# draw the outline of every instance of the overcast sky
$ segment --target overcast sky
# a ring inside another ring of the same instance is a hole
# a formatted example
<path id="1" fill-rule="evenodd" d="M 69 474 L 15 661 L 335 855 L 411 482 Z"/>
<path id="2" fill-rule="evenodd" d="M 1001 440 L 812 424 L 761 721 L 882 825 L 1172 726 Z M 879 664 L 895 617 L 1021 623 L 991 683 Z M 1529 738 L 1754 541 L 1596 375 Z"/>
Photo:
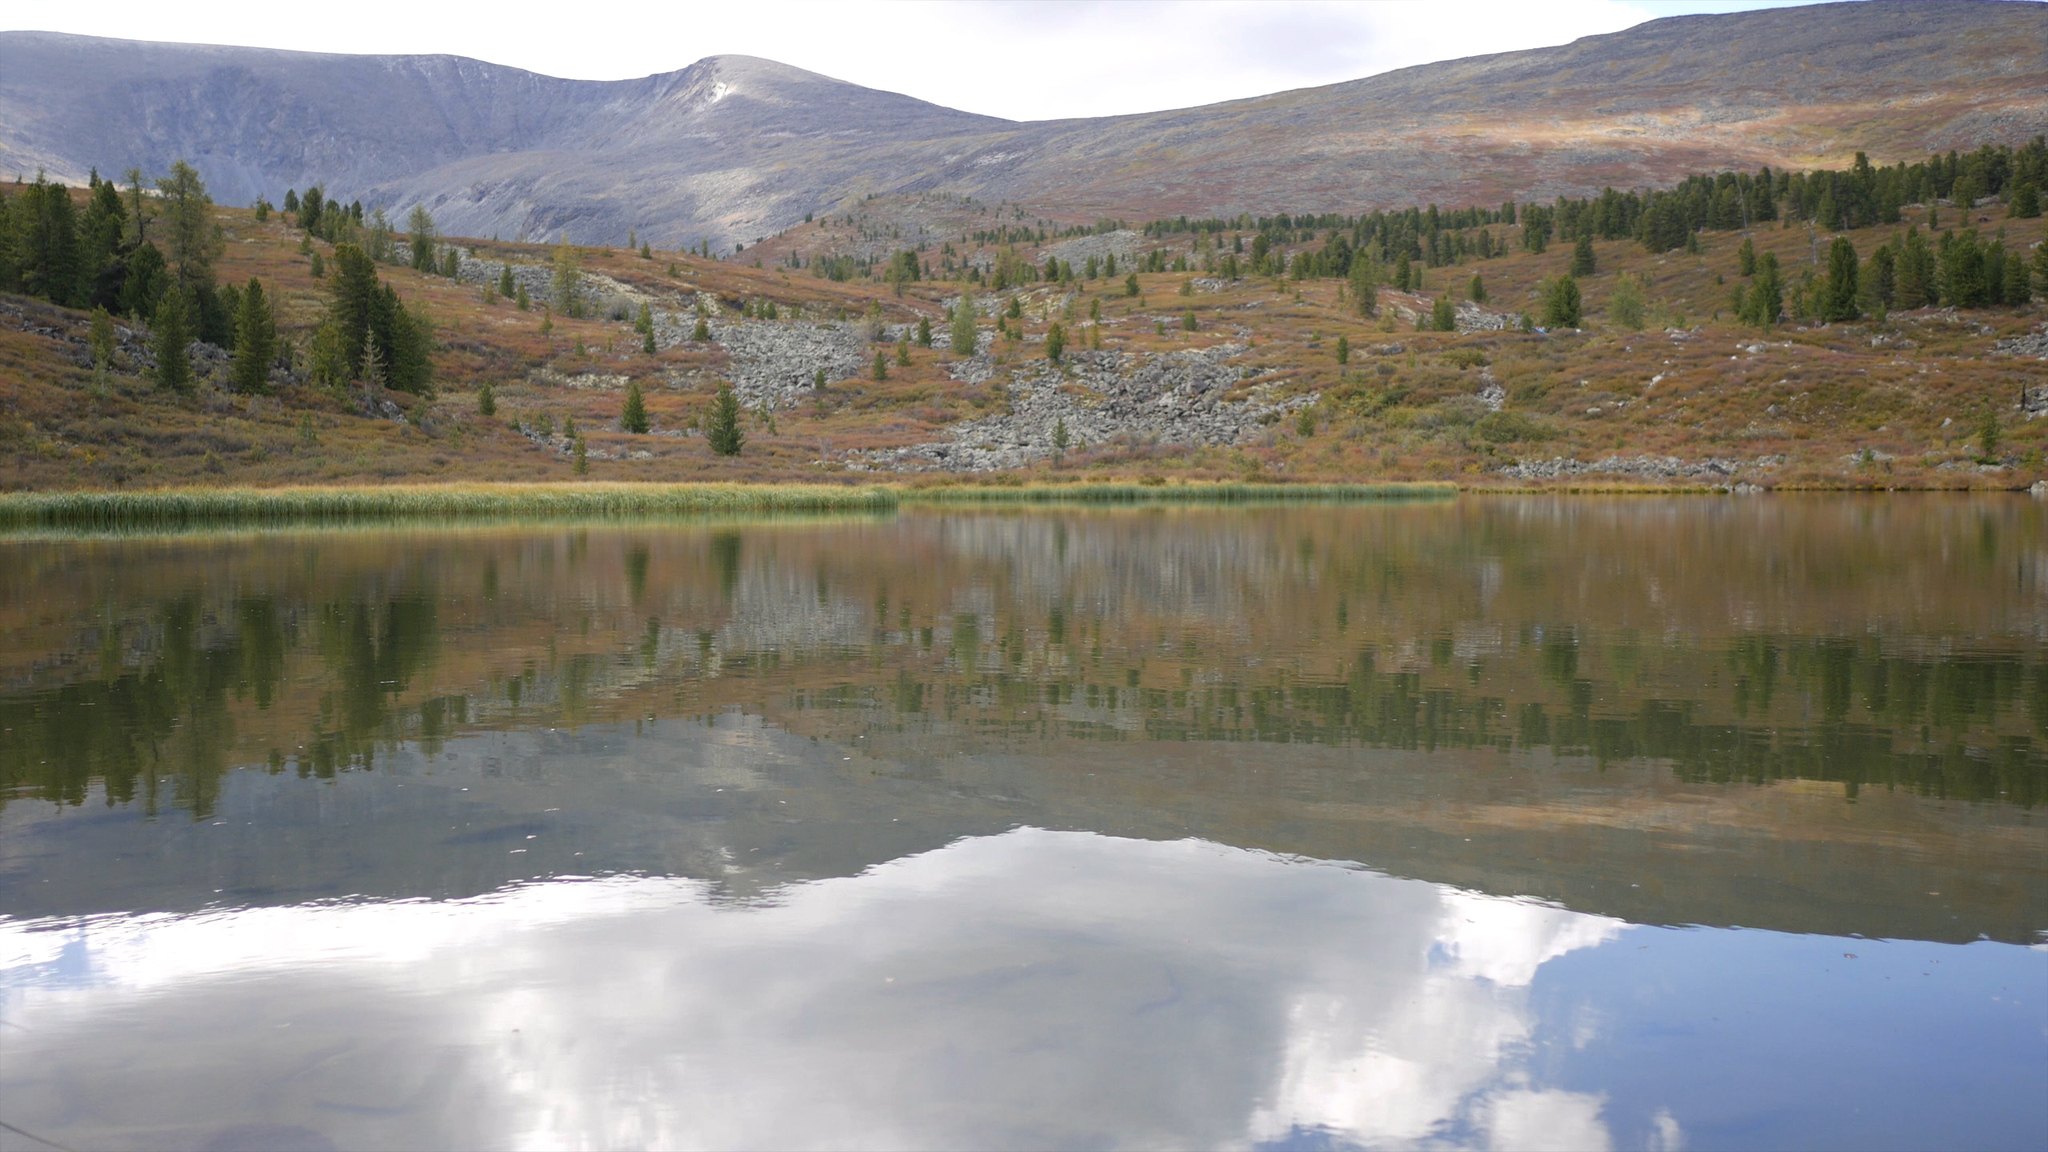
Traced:
<path id="1" fill-rule="evenodd" d="M 343 5 L 209 0 L 196 4 L 165 4 L 160 0 L 10 0 L 0 18 L 6 28 L 354 53 L 451 53 L 564 77 L 612 80 L 669 71 L 714 54 L 750 54 L 966 110 L 1016 119 L 1045 119 L 1175 108 L 1335 82 L 1438 60 L 1558 44 L 1663 16 L 1789 5 L 1790 0 L 1388 0 L 1373 3 L 1270 0 L 943 3 L 906 0 L 842 0 L 832 3 L 779 0 L 614 0 L 606 4 L 456 3 L 410 0 L 353 0 Z"/>

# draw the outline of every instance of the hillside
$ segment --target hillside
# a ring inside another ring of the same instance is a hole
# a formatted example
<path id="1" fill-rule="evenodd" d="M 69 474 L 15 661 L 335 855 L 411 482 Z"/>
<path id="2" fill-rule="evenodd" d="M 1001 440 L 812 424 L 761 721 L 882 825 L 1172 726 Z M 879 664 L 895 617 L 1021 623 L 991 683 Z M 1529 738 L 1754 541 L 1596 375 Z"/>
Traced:
<path id="1" fill-rule="evenodd" d="M 679 71 L 616 83 L 563 80 L 458 57 L 334 55 L 138 42 L 31 32 L 0 33 L 0 168 L 83 183 L 89 169 L 161 171 L 182 157 L 206 170 L 222 203 L 246 203 L 310 185 L 398 212 L 422 202 L 455 234 L 620 244 L 630 228 L 668 248 L 751 243 L 818 213 L 849 211 L 867 195 L 941 193 L 1030 203 L 1057 219 L 1260 211 L 1284 202 L 1292 211 L 1348 211 L 1412 203 L 1472 204 L 1663 183 L 1700 168 L 1846 164 L 1855 149 L 1887 161 L 2026 135 L 2048 120 L 2048 4 L 1992 2 L 1883 2 L 1664 19 L 1564 46 L 1428 65 L 1356 81 L 1188 110 L 1024 125 L 964 113 L 748 57 L 710 57 Z"/>
<path id="2" fill-rule="evenodd" d="M 570 420 L 584 437 L 589 479 L 908 480 L 969 473 L 1000 479 L 1454 480 L 1476 486 L 2024 487 L 2044 477 L 2048 309 L 2039 303 L 1971 308 L 1924 307 L 1846 323 L 1793 322 L 1764 330 L 1734 322 L 1740 232 L 1697 233 L 1698 252 L 1651 253 L 1635 240 L 1595 240 L 1580 329 L 1515 331 L 1574 256 L 1568 244 L 1424 270 L 1410 290 L 1381 289 L 1379 316 L 1361 316 L 1342 279 L 1208 276 L 1172 271 L 1086 278 L 980 290 L 974 354 L 952 350 L 945 313 L 959 282 L 836 280 L 783 263 L 805 252 L 893 249 L 920 234 L 952 244 L 989 206 L 932 196 L 869 200 L 864 212 L 803 225 L 748 252 L 760 262 L 460 240 L 458 277 L 381 264 L 376 273 L 433 323 L 436 396 L 313 385 L 307 362 L 332 292 L 311 261 L 335 262 L 332 244 L 303 241 L 287 217 L 218 208 L 227 243 L 217 271 L 227 284 L 259 277 L 276 303 L 291 370 L 274 371 L 269 395 L 232 392 L 222 358 L 198 344 L 198 387 L 186 394 L 154 388 L 145 333 L 127 327 L 104 384 L 92 372 L 86 314 L 20 296 L 0 298 L 0 488 L 564 479 L 576 476 Z M 1967 215 L 1939 205 L 1904 208 L 1900 222 L 1841 233 L 1866 259 L 1909 227 L 1967 223 L 2036 265 L 2044 222 L 1989 205 Z M 1012 248 L 1023 262 L 1082 261 L 1089 250 L 1169 266 L 1201 244 L 1186 233 L 1121 231 Z M 1756 228 L 1748 241 L 1783 264 L 1790 286 L 1823 267 L 1827 237 L 1804 224 Z M 736 459 L 713 455 L 699 429 L 719 382 L 733 381 L 747 409 L 747 447 Z M 579 319 L 495 295 L 505 271 L 540 301 L 562 257 L 580 260 Z M 1644 286 L 1646 327 L 1632 328 L 1610 306 L 1624 275 Z M 627 387 L 644 389 L 652 432 L 620 428 Z M 1415 331 L 1439 299 L 1452 303 L 1462 331 Z M 1274 249 L 1301 259 L 1322 245 L 1320 233 Z M 657 350 L 648 354 L 634 322 L 644 304 Z M 1001 251 L 963 243 L 962 262 L 986 261 Z M 1055 323 L 1069 341 L 1059 363 L 1047 356 Z M 1484 276 L 1487 303 L 1470 300 L 1473 274 Z M 480 412 L 481 385 L 494 390 L 495 416 Z"/>

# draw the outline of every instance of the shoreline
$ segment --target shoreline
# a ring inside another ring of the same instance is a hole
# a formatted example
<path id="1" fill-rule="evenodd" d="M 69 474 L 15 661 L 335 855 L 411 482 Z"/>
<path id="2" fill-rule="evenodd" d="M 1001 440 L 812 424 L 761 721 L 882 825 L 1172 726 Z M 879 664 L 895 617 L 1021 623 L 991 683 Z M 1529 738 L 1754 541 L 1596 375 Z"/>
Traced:
<path id="1" fill-rule="evenodd" d="M 669 516 L 882 513 L 917 507 L 1228 505 L 1439 501 L 1491 496 L 1720 496 L 1786 494 L 1898 495 L 1915 494 L 2027 494 L 2029 488 L 1964 488 L 1789 485 L 1740 492 L 1729 486 L 1625 484 L 1495 485 L 1462 487 L 1446 480 L 1357 483 L 1181 482 L 976 483 L 927 485 L 680 482 L 457 482 L 423 485 L 183 488 L 0 493 L 0 532 L 90 528 L 175 529 L 186 526 L 479 521 L 531 518 L 596 520 Z"/>
<path id="2" fill-rule="evenodd" d="M 1315 484 L 1232 483 L 902 486 L 748 483 L 457 483 L 424 485 L 239 488 L 180 488 L 134 491 L 17 492 L 0 494 L 0 530 L 79 527 L 146 527 L 422 520 L 481 520 L 524 517 L 605 519 L 623 517 L 794 512 L 817 513 L 872 513 L 919 505 L 1145 504 L 1150 503 L 1224 504 L 1455 499 L 1461 491 L 1451 483 Z"/>

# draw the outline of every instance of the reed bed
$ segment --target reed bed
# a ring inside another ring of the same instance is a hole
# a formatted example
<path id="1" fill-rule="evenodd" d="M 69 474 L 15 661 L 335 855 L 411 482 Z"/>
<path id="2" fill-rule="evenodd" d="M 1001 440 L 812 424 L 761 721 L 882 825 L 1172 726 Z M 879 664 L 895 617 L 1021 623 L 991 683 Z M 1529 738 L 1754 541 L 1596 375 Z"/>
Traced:
<path id="1" fill-rule="evenodd" d="M 0 528 L 166 526 L 247 523 L 303 523 L 429 519 L 472 519 L 528 516 L 594 518 L 802 511 L 872 512 L 894 510 L 900 497 L 895 490 L 878 486 L 614 483 L 610 484 L 482 484 L 367 487 L 221 488 L 118 492 L 15 493 L 0 495 Z"/>
<path id="2" fill-rule="evenodd" d="M 1460 490 L 1454 483 L 1408 482 L 1369 484 L 1291 484 L 1220 482 L 1153 485 L 1138 483 L 1003 485 L 964 485 L 905 489 L 900 496 L 905 504 L 1023 504 L 1046 503 L 1117 504 L 1161 502 L 1208 503 L 1343 502 L 1390 500 L 1439 499 L 1455 497 Z"/>

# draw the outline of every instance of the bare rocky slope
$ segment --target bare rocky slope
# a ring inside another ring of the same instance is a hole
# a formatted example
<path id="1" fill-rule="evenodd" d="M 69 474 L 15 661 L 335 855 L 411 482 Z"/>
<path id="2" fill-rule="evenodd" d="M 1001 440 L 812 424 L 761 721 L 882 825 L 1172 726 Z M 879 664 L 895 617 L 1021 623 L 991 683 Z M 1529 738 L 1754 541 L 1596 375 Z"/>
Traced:
<path id="1" fill-rule="evenodd" d="M 1659 20 L 1563 46 L 1427 65 L 1361 80 L 1188 110 L 1027 124 L 974 115 L 745 56 L 709 57 L 676 72 L 617 82 L 563 80 L 459 57 L 338 55 L 139 42 L 35 32 L 0 32 L 0 169 L 82 182 L 89 168 L 161 170 L 180 156 L 199 164 L 222 203 L 241 203 L 310 184 L 400 210 L 425 201 L 451 233 L 616 242 L 632 227 L 664 247 L 751 241 L 870 193 L 938 191 L 1016 200 L 1070 216 L 1333 210 L 1539 197 L 1667 181 L 1686 172 L 1734 165 L 1839 164 L 1860 148 L 1883 160 L 2027 137 L 2048 125 L 2048 5 L 1991 0 L 1883 1 Z"/>

